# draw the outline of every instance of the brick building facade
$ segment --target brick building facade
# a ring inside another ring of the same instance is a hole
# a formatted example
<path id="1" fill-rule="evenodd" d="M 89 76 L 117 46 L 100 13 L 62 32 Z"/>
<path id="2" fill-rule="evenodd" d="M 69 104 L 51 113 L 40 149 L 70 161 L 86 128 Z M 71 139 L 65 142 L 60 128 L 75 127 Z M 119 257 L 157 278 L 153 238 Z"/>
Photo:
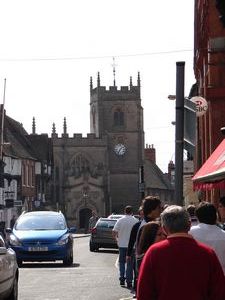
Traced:
<path id="1" fill-rule="evenodd" d="M 198 94 L 207 100 L 208 104 L 208 110 L 206 114 L 198 119 L 198 137 L 196 153 L 196 164 L 195 168 L 198 170 L 223 139 L 220 128 L 225 126 L 224 114 L 225 112 L 225 24 L 224 20 L 225 14 L 225 2 L 221 0 L 195 0 L 195 25 L 194 32 L 195 36 L 194 55 L 194 70 L 198 88 Z M 219 191 L 213 191 L 204 195 L 207 200 L 213 199 L 217 199 Z"/>

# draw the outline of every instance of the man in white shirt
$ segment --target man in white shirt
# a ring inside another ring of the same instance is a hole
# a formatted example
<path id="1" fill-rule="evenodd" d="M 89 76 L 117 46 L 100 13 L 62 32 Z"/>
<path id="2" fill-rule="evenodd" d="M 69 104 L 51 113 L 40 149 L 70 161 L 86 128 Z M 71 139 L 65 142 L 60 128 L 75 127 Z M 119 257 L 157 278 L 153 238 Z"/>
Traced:
<path id="1" fill-rule="evenodd" d="M 220 228 L 216 225 L 217 218 L 217 214 L 215 206 L 211 203 L 207 202 L 201 202 L 196 210 L 196 215 L 198 219 L 199 223 L 197 226 L 192 226 L 190 230 L 190 234 L 197 240 L 213 248 L 216 253 L 221 265 L 223 269 L 225 275 L 225 231 Z"/>
<path id="2" fill-rule="evenodd" d="M 126 263 L 126 256 L 131 230 L 134 224 L 138 222 L 137 218 L 134 217 L 132 213 L 132 207 L 130 206 L 126 206 L 124 212 L 126 214 L 122 218 L 118 219 L 114 227 L 112 232 L 113 236 L 117 241 L 117 242 L 119 249 L 119 269 L 120 275 L 119 279 L 120 281 L 120 285 L 125 285 L 125 280 L 126 278 L 127 287 L 130 288 L 132 287 L 133 273 L 133 263 L 131 260 Z"/>

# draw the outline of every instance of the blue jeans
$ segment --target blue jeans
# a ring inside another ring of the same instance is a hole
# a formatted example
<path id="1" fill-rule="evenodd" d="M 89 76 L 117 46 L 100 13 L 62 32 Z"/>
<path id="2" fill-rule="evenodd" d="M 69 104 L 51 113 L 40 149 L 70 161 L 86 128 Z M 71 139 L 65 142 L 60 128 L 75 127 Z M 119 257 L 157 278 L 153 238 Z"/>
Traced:
<path id="1" fill-rule="evenodd" d="M 133 277 L 133 261 L 132 259 L 130 260 L 126 263 L 126 258 L 127 248 L 121 247 L 119 247 L 119 264 L 120 280 L 126 280 L 127 283 L 132 283 Z"/>

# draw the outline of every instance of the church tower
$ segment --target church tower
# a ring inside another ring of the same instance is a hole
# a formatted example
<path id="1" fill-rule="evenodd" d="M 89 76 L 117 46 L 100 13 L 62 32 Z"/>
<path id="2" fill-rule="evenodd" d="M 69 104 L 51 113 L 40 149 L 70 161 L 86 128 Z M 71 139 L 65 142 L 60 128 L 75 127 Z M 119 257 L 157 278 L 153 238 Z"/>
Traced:
<path id="1" fill-rule="evenodd" d="M 139 174 L 140 167 L 143 165 L 144 155 L 144 142 L 143 119 L 143 109 L 141 105 L 140 90 L 140 77 L 138 72 L 137 85 L 133 85 L 131 77 L 129 86 L 121 86 L 119 90 L 116 85 L 114 76 L 114 85 L 108 89 L 100 84 L 100 75 L 98 72 L 97 79 L 97 87 L 93 88 L 92 77 L 90 83 L 90 131 L 99 138 L 107 135 L 108 145 L 108 151 L 109 181 L 108 183 L 111 211 L 117 212 L 121 212 L 125 205 L 132 205 L 136 208 L 140 206 L 141 195 L 138 190 Z"/>

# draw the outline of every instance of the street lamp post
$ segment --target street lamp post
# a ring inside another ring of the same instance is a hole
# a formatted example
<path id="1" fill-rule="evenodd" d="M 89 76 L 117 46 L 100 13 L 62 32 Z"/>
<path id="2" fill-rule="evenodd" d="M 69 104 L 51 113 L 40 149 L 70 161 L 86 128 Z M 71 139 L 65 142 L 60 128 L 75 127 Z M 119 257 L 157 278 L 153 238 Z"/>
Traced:
<path id="1" fill-rule="evenodd" d="M 184 140 L 183 142 L 184 136 L 184 72 L 185 62 L 177 62 L 176 65 L 176 119 L 175 142 L 175 203 L 178 205 L 183 206 L 183 160 Z"/>
<path id="2" fill-rule="evenodd" d="M 5 112 L 4 114 L 5 99 L 6 83 L 6 79 L 4 79 L 4 88 L 3 99 L 3 103 L 1 107 L 2 108 L 1 115 L 1 125 L 0 148 L 0 188 L 4 188 L 4 168 L 5 164 L 3 160 L 3 153 L 4 135 L 4 120 Z"/>
<path id="3" fill-rule="evenodd" d="M 141 195 L 141 200 L 143 200 L 145 196 L 145 189 L 144 174 L 144 167 L 143 165 L 139 167 L 139 191 Z"/>

